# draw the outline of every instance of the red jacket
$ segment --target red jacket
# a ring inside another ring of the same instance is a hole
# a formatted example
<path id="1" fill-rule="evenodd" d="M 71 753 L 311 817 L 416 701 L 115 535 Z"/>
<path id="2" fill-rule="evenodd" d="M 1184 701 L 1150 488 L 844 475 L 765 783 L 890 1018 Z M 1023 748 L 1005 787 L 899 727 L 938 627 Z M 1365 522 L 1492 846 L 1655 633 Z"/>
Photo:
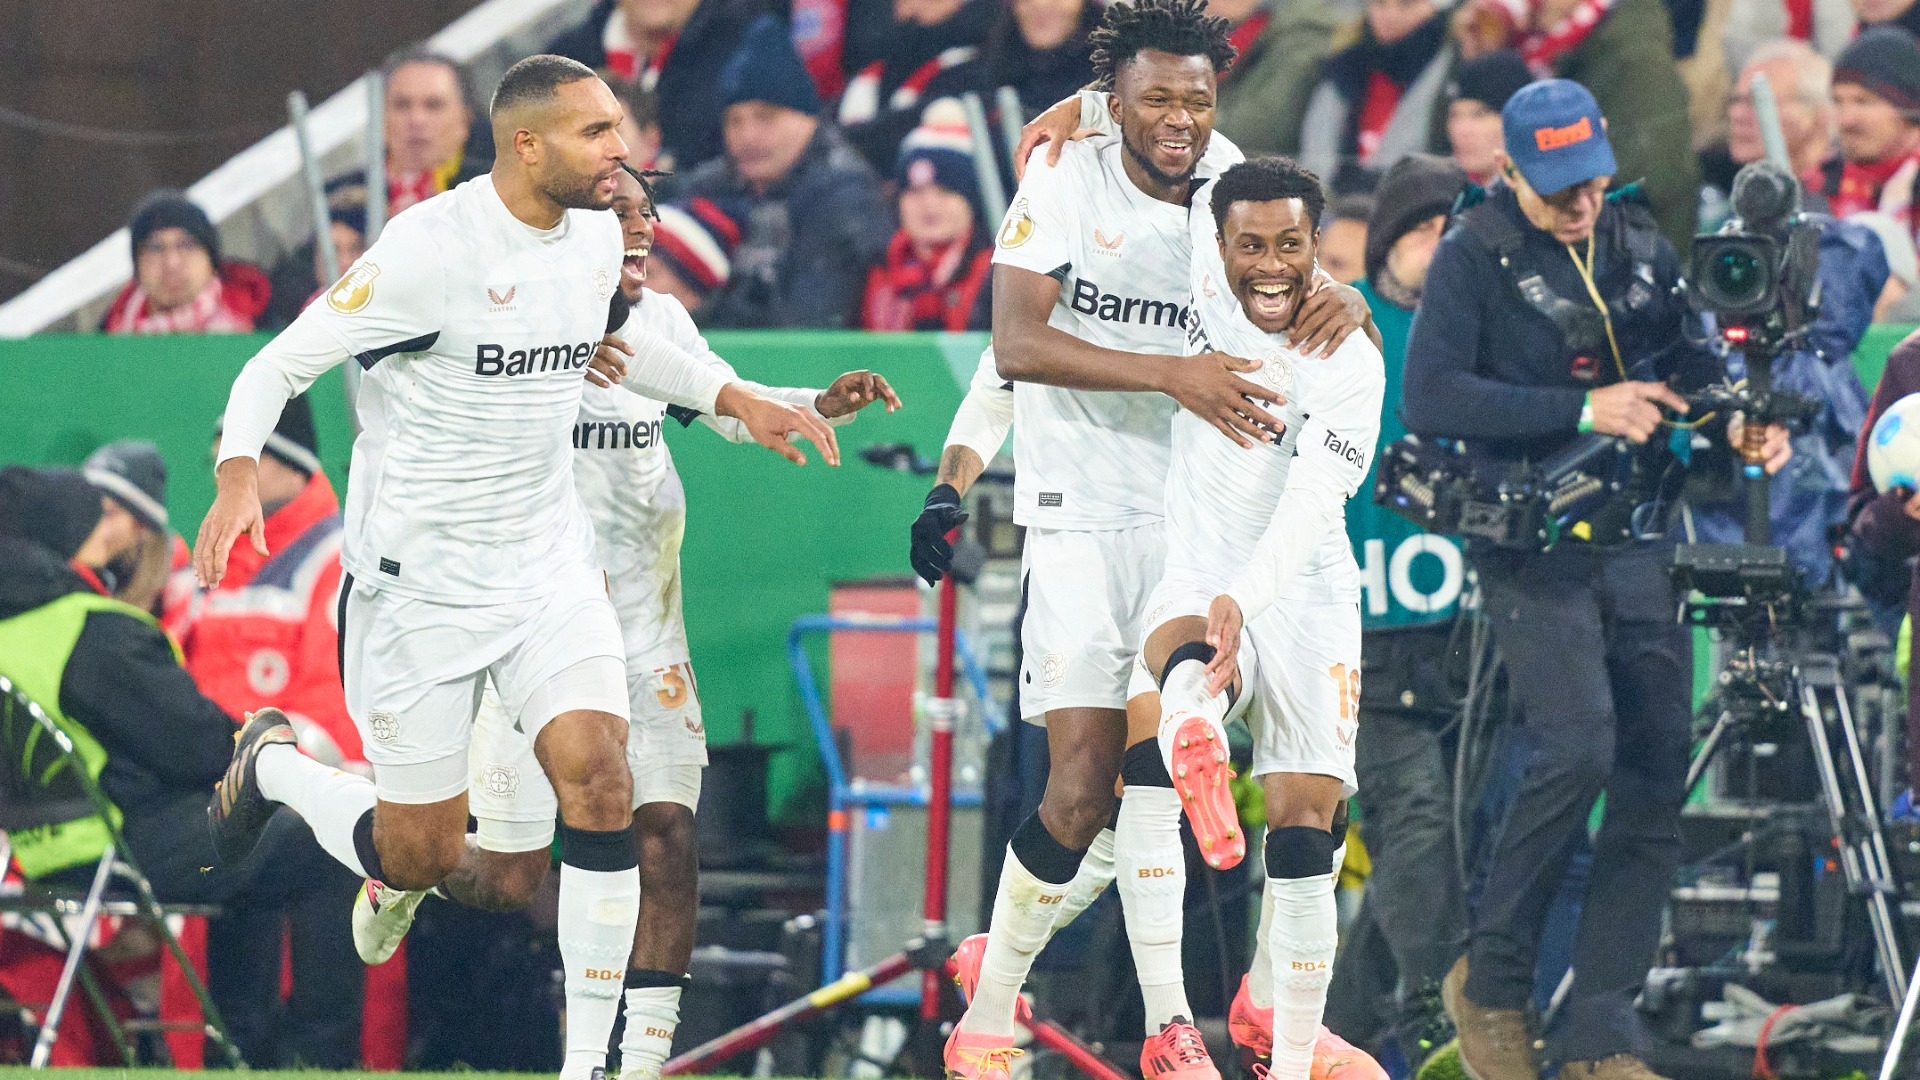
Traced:
<path id="1" fill-rule="evenodd" d="M 191 569 L 176 574 L 167 599 L 165 625 L 181 643 L 187 668 L 204 693 L 235 717 L 271 704 L 292 717 L 304 748 L 327 764 L 363 764 L 362 743 L 345 707 L 338 660 L 337 601 L 342 573 L 340 559 L 342 520 L 337 497 L 325 475 L 316 473 L 300 495 L 266 517 L 265 536 L 270 555 L 262 560 L 244 536 L 233 546 L 225 579 L 212 591 L 194 586 Z M 329 753 L 322 735 L 331 740 L 336 753 Z"/>

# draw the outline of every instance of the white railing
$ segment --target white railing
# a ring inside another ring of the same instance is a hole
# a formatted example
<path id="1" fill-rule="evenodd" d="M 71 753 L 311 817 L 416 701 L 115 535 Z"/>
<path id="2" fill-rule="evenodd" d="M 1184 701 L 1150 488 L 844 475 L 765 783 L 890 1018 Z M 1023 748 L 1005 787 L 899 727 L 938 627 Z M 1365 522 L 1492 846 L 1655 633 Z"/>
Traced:
<path id="1" fill-rule="evenodd" d="M 268 267 L 313 237 L 313 218 L 301 178 L 299 154 L 290 128 L 283 127 L 233 157 L 189 188 L 189 193 L 218 226 L 224 253 Z M 55 270 L 0 307 L 0 338 L 17 338 L 48 330 L 88 330 L 96 326 L 112 297 L 132 275 L 129 232 L 123 227 Z M 585 17 L 592 0 L 488 0 L 432 36 L 425 44 L 464 65 L 474 86 L 491 87 L 511 63 L 534 52 L 562 30 Z M 364 157 L 360 137 L 368 118 L 367 77 L 362 76 L 311 111 L 309 134 L 329 176 L 358 166 Z"/>

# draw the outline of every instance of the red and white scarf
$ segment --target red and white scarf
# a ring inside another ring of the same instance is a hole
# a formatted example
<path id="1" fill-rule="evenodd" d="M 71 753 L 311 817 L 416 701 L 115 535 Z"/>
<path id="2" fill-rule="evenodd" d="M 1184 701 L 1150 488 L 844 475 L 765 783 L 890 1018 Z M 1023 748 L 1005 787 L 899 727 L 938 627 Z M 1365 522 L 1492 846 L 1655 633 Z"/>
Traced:
<path id="1" fill-rule="evenodd" d="M 1830 201 L 1834 216 L 1843 217 L 1856 212 L 1877 210 L 1902 223 L 1920 239 L 1920 215 L 1916 215 L 1915 198 L 1916 181 L 1920 179 L 1920 149 L 1903 157 L 1896 157 L 1873 163 L 1846 163 L 1843 167 L 1838 191 Z"/>
<path id="2" fill-rule="evenodd" d="M 1610 10 L 1616 0 L 1582 0 L 1553 27 L 1535 28 L 1543 0 L 1481 0 L 1481 8 L 1494 14 L 1506 24 L 1513 44 L 1538 78 L 1554 77 L 1554 66 L 1561 56 L 1580 45 Z"/>
<path id="3" fill-rule="evenodd" d="M 148 296 L 137 283 L 131 284 L 109 312 L 103 328 L 107 333 L 143 335 L 189 333 L 247 333 L 254 329 L 252 319 L 231 309 L 223 303 L 224 285 L 216 275 L 193 301 L 165 312 L 152 310 Z"/>

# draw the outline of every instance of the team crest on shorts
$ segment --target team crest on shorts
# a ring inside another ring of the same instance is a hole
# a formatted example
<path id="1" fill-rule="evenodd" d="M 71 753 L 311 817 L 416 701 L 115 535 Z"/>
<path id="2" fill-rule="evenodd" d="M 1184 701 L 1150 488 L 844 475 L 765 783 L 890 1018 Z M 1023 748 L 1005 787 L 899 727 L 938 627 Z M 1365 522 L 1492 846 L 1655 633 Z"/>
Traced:
<path id="1" fill-rule="evenodd" d="M 517 767 L 508 764 L 488 763 L 483 769 L 482 786 L 489 795 L 500 798 L 510 798 L 516 794 L 519 784 L 519 775 Z"/>
<path id="2" fill-rule="evenodd" d="M 369 715 L 369 726 L 374 740 L 384 743 L 392 743 L 400 737 L 398 716 L 389 712 L 374 710 Z"/>
<path id="3" fill-rule="evenodd" d="M 1044 654 L 1041 665 L 1043 686 L 1048 689 L 1058 688 L 1064 681 L 1068 662 L 1062 654 L 1055 652 Z"/>

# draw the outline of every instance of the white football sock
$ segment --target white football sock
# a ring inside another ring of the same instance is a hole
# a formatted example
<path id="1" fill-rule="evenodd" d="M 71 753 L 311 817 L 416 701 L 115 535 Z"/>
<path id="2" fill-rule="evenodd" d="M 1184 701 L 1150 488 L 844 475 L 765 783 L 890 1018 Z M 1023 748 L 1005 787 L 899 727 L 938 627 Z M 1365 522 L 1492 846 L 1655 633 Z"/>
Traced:
<path id="1" fill-rule="evenodd" d="M 1207 718 L 1224 737 L 1224 716 L 1231 703 L 1225 693 L 1213 694 L 1208 693 L 1206 668 L 1199 660 L 1182 660 L 1169 672 L 1161 691 L 1161 719 L 1158 736 L 1162 760 L 1171 774 L 1173 769 L 1172 756 L 1175 727 L 1170 721 L 1177 715 L 1196 714 Z"/>
<path id="2" fill-rule="evenodd" d="M 1103 829 L 1096 837 L 1083 857 L 1075 877 L 1068 885 L 1065 899 L 1061 901 L 1053 929 L 1055 933 L 1067 925 L 1094 903 L 1115 878 L 1115 832 L 1111 829 Z"/>
<path id="3" fill-rule="evenodd" d="M 262 794 L 270 800 L 290 807 L 307 822 L 321 848 L 362 878 L 370 876 L 358 856 L 354 838 L 355 828 L 362 817 L 374 808 L 377 797 L 372 781 L 325 765 L 287 744 L 270 744 L 259 749 L 254 767 Z"/>
<path id="4" fill-rule="evenodd" d="M 670 1054 L 679 1018 L 679 1008 L 682 991 L 680 986 L 665 987 L 636 987 L 625 990 L 625 1026 L 621 1044 L 621 1075 L 624 1080 L 645 1076 L 657 1076 Z"/>
<path id="5" fill-rule="evenodd" d="M 1261 896 L 1260 915 L 1249 972 L 1248 987 L 1249 997 L 1253 1005 L 1261 1009 L 1273 1008 L 1273 970 L 1269 941 L 1274 909 L 1271 888 L 1263 888 Z"/>
<path id="6" fill-rule="evenodd" d="M 1193 1015 L 1185 994 L 1181 958 L 1186 871 L 1180 832 L 1181 807 L 1178 795 L 1172 788 L 1130 783 L 1123 793 L 1115 841 L 1117 875 L 1127 932 L 1144 1001 L 1146 1034 L 1153 1035 L 1176 1016 L 1191 1019 Z"/>
<path id="7" fill-rule="evenodd" d="M 1030 873 L 1009 845 L 1004 859 L 976 990 L 959 1026 L 966 1031 L 1000 1035 L 1013 1035 L 1015 1009 L 1020 990 L 1038 953 L 1052 936 L 1057 916 L 1070 885 L 1046 883 Z"/>
<path id="8" fill-rule="evenodd" d="M 557 934 L 565 973 L 566 1045 L 560 1080 L 586 1080 L 593 1069 L 605 1066 L 607 1046 L 618 1010 L 639 911 L 639 875 L 637 867 L 618 871 L 590 871 L 562 862 L 559 888 Z"/>
<path id="9" fill-rule="evenodd" d="M 1274 1080 L 1308 1080 L 1337 947 L 1337 915 L 1331 876 L 1319 875 L 1303 879 L 1267 879 L 1265 892 L 1274 912 L 1267 932 L 1274 996 L 1273 1058 L 1269 1071 Z"/>

